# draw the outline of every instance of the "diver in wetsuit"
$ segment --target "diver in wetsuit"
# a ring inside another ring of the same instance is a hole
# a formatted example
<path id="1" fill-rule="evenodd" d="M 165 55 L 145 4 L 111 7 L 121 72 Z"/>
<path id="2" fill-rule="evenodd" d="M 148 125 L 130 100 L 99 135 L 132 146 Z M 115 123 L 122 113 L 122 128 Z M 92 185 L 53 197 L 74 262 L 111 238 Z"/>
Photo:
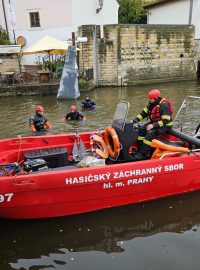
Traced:
<path id="1" fill-rule="evenodd" d="M 86 97 L 84 101 L 83 100 L 81 105 L 83 109 L 94 109 L 96 104 L 95 103 L 91 98 L 90 100 L 90 98 L 87 94 Z"/>
<path id="2" fill-rule="evenodd" d="M 71 120 L 77 120 L 75 121 L 81 120 L 85 120 L 85 118 L 84 114 L 81 113 L 77 111 L 77 109 L 75 105 L 71 105 L 70 107 L 70 111 L 66 114 L 65 119 L 66 121 Z"/>
<path id="3" fill-rule="evenodd" d="M 48 129 L 52 127 L 51 126 L 47 119 L 44 115 L 44 108 L 41 106 L 37 106 L 35 110 L 35 114 L 29 119 L 29 126 L 33 133 L 36 135 L 40 133 L 45 131 L 45 127 L 46 128 Z"/>

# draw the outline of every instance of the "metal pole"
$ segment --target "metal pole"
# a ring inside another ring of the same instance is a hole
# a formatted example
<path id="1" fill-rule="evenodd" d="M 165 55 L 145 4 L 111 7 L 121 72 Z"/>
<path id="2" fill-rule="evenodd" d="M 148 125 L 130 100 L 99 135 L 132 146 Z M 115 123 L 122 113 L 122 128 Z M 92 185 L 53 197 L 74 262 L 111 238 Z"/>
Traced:
<path id="1" fill-rule="evenodd" d="M 8 29 L 7 20 L 5 9 L 5 7 L 4 0 L 2 0 L 2 4 L 4 17 L 6 29 L 7 35 L 9 35 Z"/>
<path id="2" fill-rule="evenodd" d="M 75 32 L 72 32 L 72 46 L 75 47 Z"/>
<path id="3" fill-rule="evenodd" d="M 189 20 L 188 24 L 191 25 L 192 21 L 193 5 L 193 0 L 190 0 L 190 4 L 189 13 Z"/>
<path id="4" fill-rule="evenodd" d="M 14 24 L 12 28 L 13 28 L 13 34 L 14 44 L 16 44 L 16 36 L 15 35 Z M 9 0 L 9 4 L 11 5 L 11 1 Z M 12 17 L 11 19 L 13 19 Z M 12 21 L 13 23 L 13 20 Z"/>
<path id="5" fill-rule="evenodd" d="M 84 68 L 84 54 L 83 45 L 83 41 L 82 44 L 82 63 L 83 73 L 83 77 L 85 75 Z"/>
<path id="6" fill-rule="evenodd" d="M 99 73 L 98 68 L 98 61 L 97 48 L 97 44 L 96 29 L 96 25 L 94 25 L 93 27 L 93 31 L 94 47 L 94 64 L 96 72 L 96 86 L 100 85 L 99 84 L 99 78 L 98 71 Z"/>
<path id="7" fill-rule="evenodd" d="M 16 38 L 14 28 L 13 31 L 14 43 L 16 46 Z"/>

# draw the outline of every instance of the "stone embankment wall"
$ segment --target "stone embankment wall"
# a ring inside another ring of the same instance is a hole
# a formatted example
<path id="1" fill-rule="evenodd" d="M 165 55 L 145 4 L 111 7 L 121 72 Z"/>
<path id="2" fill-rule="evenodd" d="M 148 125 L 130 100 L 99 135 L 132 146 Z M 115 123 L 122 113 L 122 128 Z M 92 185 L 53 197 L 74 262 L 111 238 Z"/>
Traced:
<path id="1" fill-rule="evenodd" d="M 24 96 L 39 95 L 43 96 L 53 94 L 57 94 L 59 85 L 60 84 L 56 83 L 54 84 L 49 84 L 31 85 L 17 85 L 3 86 L 2 87 L 0 83 L 0 98 L 4 97 L 17 96 Z"/>
<path id="2" fill-rule="evenodd" d="M 83 66 L 87 69 L 94 68 L 94 75 L 97 85 L 102 86 L 111 85 L 115 86 L 128 85 L 133 85 L 145 83 L 161 82 L 191 79 L 196 79 L 196 67 L 194 59 L 195 50 L 194 27 L 186 25 L 104 25 L 103 30 L 100 26 L 88 25 L 79 27 L 79 36 L 88 37 L 88 42 L 80 45 L 79 60 L 79 69 L 81 70 Z"/>

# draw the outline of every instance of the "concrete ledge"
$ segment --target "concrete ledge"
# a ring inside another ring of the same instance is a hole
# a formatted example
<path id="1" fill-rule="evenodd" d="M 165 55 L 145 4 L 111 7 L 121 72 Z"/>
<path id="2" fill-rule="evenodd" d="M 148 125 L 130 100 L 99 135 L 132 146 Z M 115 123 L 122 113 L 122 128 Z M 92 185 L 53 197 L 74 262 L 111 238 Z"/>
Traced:
<path id="1" fill-rule="evenodd" d="M 192 76 L 193 77 L 188 77 L 184 78 L 182 77 L 161 79 L 142 80 L 132 81 L 127 82 L 129 83 L 123 82 L 123 84 L 121 85 L 117 85 L 123 87 L 127 87 L 141 85 L 145 85 L 159 83 L 159 84 L 162 83 L 174 82 L 187 81 L 197 81 L 197 78 Z"/>
<path id="2" fill-rule="evenodd" d="M 42 95 L 57 94 L 59 86 L 59 83 L 55 83 L 51 84 L 44 84 L 32 85 L 34 84 L 26 85 L 21 85 L 5 86 L 1 86 L 0 84 L 0 97 L 16 96 L 35 95 Z"/>

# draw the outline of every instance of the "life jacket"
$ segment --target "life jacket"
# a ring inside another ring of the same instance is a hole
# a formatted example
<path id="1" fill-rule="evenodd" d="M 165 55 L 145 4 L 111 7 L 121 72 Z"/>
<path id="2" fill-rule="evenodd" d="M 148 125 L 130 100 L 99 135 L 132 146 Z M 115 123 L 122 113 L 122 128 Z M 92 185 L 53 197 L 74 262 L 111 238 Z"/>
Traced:
<path id="1" fill-rule="evenodd" d="M 173 104 L 169 101 L 164 98 L 162 98 L 158 105 L 155 106 L 150 113 L 150 118 L 152 122 L 156 122 L 161 120 L 160 107 L 162 104 L 164 102 L 168 104 L 170 108 L 170 116 L 172 115 L 173 111 Z"/>

